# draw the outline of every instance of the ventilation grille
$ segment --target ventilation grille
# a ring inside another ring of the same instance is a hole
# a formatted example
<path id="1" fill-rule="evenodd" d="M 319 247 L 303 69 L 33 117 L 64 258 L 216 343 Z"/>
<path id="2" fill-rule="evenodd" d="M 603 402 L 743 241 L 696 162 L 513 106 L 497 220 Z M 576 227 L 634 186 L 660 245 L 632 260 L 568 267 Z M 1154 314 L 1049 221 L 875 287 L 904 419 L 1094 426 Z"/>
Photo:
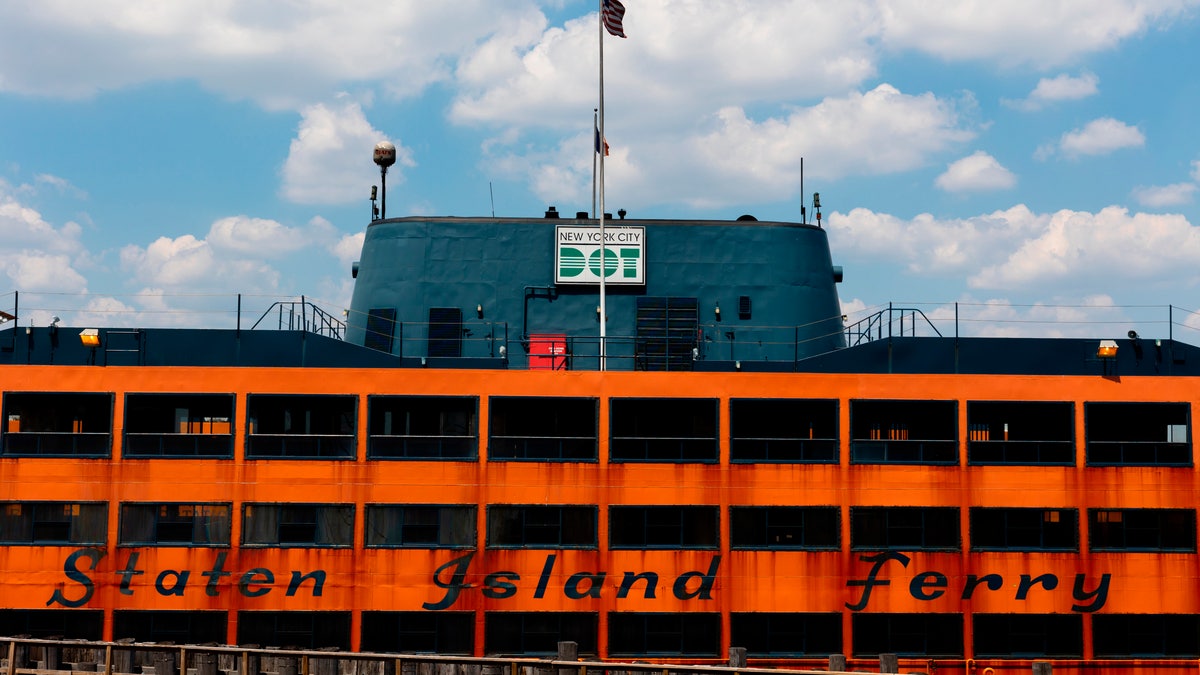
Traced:
<path id="1" fill-rule="evenodd" d="M 640 370 L 692 370 L 692 350 L 695 346 L 698 324 L 698 303 L 695 297 L 638 297 L 636 306 L 637 366 Z"/>
<path id="2" fill-rule="evenodd" d="M 462 314 L 460 308 L 429 308 L 428 348 L 427 353 L 429 357 L 449 357 L 454 358 L 461 357 L 462 347 Z"/>

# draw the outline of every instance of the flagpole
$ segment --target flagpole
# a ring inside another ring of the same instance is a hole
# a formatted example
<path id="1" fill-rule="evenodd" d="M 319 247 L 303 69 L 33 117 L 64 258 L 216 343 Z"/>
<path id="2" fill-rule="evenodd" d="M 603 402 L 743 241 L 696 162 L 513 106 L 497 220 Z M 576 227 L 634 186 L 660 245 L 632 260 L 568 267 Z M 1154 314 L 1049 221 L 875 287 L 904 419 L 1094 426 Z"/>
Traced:
<path id="1" fill-rule="evenodd" d="M 596 217 L 596 157 L 600 152 L 600 122 L 596 117 L 596 108 L 592 108 L 592 143 L 594 146 L 592 156 L 592 217 Z"/>
<path id="2" fill-rule="evenodd" d="M 602 145 L 599 160 L 599 209 L 597 213 L 599 220 L 600 248 L 599 316 L 600 324 L 599 370 L 606 371 L 606 290 L 605 286 L 606 274 L 605 223 L 605 159 Z M 604 11 L 603 0 L 598 0 L 599 62 L 599 131 L 601 144 L 605 142 L 604 111 L 604 54 L 603 50 L 605 29 L 603 13 Z"/>

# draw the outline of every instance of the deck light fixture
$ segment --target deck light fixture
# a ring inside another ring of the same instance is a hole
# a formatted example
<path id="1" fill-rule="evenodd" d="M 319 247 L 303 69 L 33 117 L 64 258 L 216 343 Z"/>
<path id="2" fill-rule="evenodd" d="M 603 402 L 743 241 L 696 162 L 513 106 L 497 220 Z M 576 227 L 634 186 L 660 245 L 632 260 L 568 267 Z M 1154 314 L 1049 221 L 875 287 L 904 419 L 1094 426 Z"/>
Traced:
<path id="1" fill-rule="evenodd" d="M 1105 340 L 1101 340 L 1097 349 L 1096 356 L 1102 359 L 1111 359 L 1116 357 L 1118 349 L 1117 343 L 1114 340 L 1109 339 Z"/>
<path id="2" fill-rule="evenodd" d="M 94 348 L 98 347 L 100 344 L 100 339 L 98 329 L 92 328 L 81 330 L 79 335 L 82 344 L 87 347 Z"/>

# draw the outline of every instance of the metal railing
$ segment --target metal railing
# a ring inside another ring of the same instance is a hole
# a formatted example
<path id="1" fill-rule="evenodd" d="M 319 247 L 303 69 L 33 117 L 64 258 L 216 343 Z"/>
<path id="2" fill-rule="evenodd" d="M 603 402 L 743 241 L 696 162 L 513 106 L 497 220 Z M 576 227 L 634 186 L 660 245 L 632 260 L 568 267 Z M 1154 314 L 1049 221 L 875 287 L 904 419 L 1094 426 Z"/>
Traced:
<path id="1" fill-rule="evenodd" d="M 302 295 L 300 301 L 277 301 L 267 308 L 255 323 L 251 326 L 251 330 L 259 327 L 268 316 L 275 314 L 277 330 L 299 330 L 311 332 L 338 340 L 344 339 L 346 327 L 345 322 L 329 314 L 317 306 L 307 301 Z M 239 299 L 239 323 L 240 321 L 240 297 Z"/>

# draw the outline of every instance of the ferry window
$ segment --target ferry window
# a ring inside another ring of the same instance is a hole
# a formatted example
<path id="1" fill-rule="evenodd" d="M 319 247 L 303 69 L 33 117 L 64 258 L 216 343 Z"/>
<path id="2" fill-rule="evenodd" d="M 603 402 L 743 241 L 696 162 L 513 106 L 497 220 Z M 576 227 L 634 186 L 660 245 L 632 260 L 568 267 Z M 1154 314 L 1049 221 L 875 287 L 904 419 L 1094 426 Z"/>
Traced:
<path id="1" fill-rule="evenodd" d="M 557 643 L 561 641 L 572 641 L 577 643 L 578 653 L 592 655 L 597 653 L 598 614 L 590 612 L 486 612 L 485 617 L 485 654 L 540 656 L 557 655 Z"/>
<path id="2" fill-rule="evenodd" d="M 1090 402 L 1085 404 L 1087 465 L 1134 465 L 1191 466 L 1193 461 L 1190 434 L 1190 407 L 1188 403 L 1136 403 Z"/>
<path id="3" fill-rule="evenodd" d="M 967 405 L 968 429 L 967 445 L 968 463 L 979 465 L 1073 465 L 1075 461 L 1074 422 L 1074 404 L 1070 402 L 969 401 Z"/>
<path id="4" fill-rule="evenodd" d="M 850 507 L 851 529 L 851 550 L 960 550 L 959 509 L 950 507 Z"/>
<path id="5" fill-rule="evenodd" d="M 278 504 L 255 503 L 244 505 L 243 533 L 243 546 L 300 547 L 347 547 L 352 546 L 354 506 L 349 504 Z"/>
<path id="6" fill-rule="evenodd" d="M 104 615 L 103 610 L 73 609 L 0 609 L 0 635 L 11 636 L 27 636 L 37 639 L 76 639 L 98 641 L 102 639 Z M 24 668 L 23 664 L 15 667 Z"/>
<path id="7" fill-rule="evenodd" d="M 614 398 L 610 400 L 611 431 L 610 436 L 610 453 L 612 462 L 697 462 L 716 463 L 719 459 L 718 430 L 718 399 Z"/>
<path id="8" fill-rule="evenodd" d="M 718 613 L 655 613 L 611 612 L 608 616 L 609 657 L 674 656 L 699 657 L 718 657 L 721 640 L 721 619 Z"/>
<path id="9" fill-rule="evenodd" d="M 113 640 L 132 638 L 139 642 L 167 642 L 182 644 L 226 643 L 228 615 L 225 611 L 129 610 L 113 610 Z"/>
<path id="10" fill-rule="evenodd" d="M 367 450 L 367 459 L 429 460 L 474 460 L 478 454 L 478 399 L 474 397 L 369 396 L 368 401 L 369 416 Z"/>
<path id="11" fill-rule="evenodd" d="M 969 512 L 970 524 L 971 551 L 1003 550 L 1038 551 L 1078 551 L 1078 511 L 1074 509 L 1026 508 L 994 508 L 972 507 Z"/>
<path id="12" fill-rule="evenodd" d="M 735 506 L 730 508 L 731 549 L 783 549 L 838 550 L 840 546 L 839 508 L 835 506 L 820 506 L 798 507 L 772 506 L 755 507 L 747 506 Z"/>
<path id="13" fill-rule="evenodd" d="M 111 451 L 113 395 L 109 393 L 73 393 L 7 392 L 3 398 L 3 415 L 4 423 L 0 451 L 4 456 L 41 456 L 108 457 Z"/>
<path id="14" fill-rule="evenodd" d="M 1038 657 L 1083 658 L 1083 623 L 1081 614 L 976 614 L 972 617 L 975 657 L 980 658 L 1017 658 Z"/>
<path id="15" fill-rule="evenodd" d="M 129 546 L 230 546 L 231 508 L 230 504 L 158 503 L 122 503 L 120 513 L 119 544 Z"/>
<path id="16" fill-rule="evenodd" d="M 749 657 L 806 657 L 823 658 L 829 655 L 842 653 L 842 616 L 838 613 L 769 613 L 765 612 L 745 613 L 733 612 L 730 619 L 731 645 L 744 647 Z"/>
<path id="17" fill-rule="evenodd" d="M 247 396 L 248 433 L 246 444 L 246 457 L 253 459 L 278 458 L 303 459 L 356 459 L 356 417 L 357 397 L 345 395 L 273 395 L 251 394 Z"/>
<path id="18" fill-rule="evenodd" d="M 851 428 L 850 450 L 852 463 L 874 464 L 893 463 L 928 464 L 956 464 L 958 455 L 957 401 L 852 400 L 850 404 Z"/>
<path id="19" fill-rule="evenodd" d="M 361 650 L 365 652 L 391 652 L 460 655 L 472 655 L 474 651 L 474 632 L 475 612 L 428 611 L 412 612 L 364 611 L 362 615 Z"/>
<path id="20" fill-rule="evenodd" d="M 123 457 L 180 457 L 231 458 L 233 454 L 233 432 L 234 396 L 230 394 L 128 394 L 126 398 L 124 434 L 121 453 Z"/>
<path id="21" fill-rule="evenodd" d="M 288 647 L 304 649 L 323 649 L 333 647 L 345 651 L 350 650 L 351 622 L 351 611 L 239 611 L 237 617 L 237 644 L 254 644 L 269 647 Z"/>
<path id="22" fill-rule="evenodd" d="M 1189 509 L 1088 509 L 1090 548 L 1095 551 L 1163 551 L 1196 552 L 1196 512 Z"/>
<path id="23" fill-rule="evenodd" d="M 397 505 L 367 504 L 366 509 L 366 547 L 451 548 L 473 548 L 476 544 L 476 507 L 472 505 Z"/>
<path id="24" fill-rule="evenodd" d="M 104 545 L 107 541 L 107 503 L 25 502 L 0 502 L 0 544 L 33 545 L 52 545 L 59 544 L 82 545 Z"/>
<path id="25" fill-rule="evenodd" d="M 598 457 L 598 400 L 593 398 L 535 397 L 490 397 L 489 402 L 489 423 L 488 460 L 563 461 L 596 461 Z"/>
<path id="26" fill-rule="evenodd" d="M 963 657 L 964 629 L 963 615 L 926 613 L 912 614 L 856 613 L 852 615 L 853 656 L 857 658 L 873 658 L 882 653 L 892 653 L 906 657 L 944 657 L 959 658 Z"/>
<path id="27" fill-rule="evenodd" d="M 598 547 L 597 528 L 597 517 L 598 511 L 597 506 L 495 505 L 487 508 L 487 547 L 492 548 L 524 547 L 529 548 L 594 548 Z"/>
<path id="28" fill-rule="evenodd" d="M 839 451 L 839 439 L 838 400 L 770 399 L 731 399 L 730 406 L 731 461 L 735 463 L 837 463 Z"/>
<path id="29" fill-rule="evenodd" d="M 659 548 L 710 549 L 717 548 L 719 536 L 719 506 L 609 506 L 610 549 L 655 549 Z"/>
<path id="30" fill-rule="evenodd" d="M 1141 658 L 1148 657 L 1193 658 L 1200 657 L 1200 616 L 1193 614 L 1094 614 L 1092 618 L 1094 654 L 1096 658 Z"/>

